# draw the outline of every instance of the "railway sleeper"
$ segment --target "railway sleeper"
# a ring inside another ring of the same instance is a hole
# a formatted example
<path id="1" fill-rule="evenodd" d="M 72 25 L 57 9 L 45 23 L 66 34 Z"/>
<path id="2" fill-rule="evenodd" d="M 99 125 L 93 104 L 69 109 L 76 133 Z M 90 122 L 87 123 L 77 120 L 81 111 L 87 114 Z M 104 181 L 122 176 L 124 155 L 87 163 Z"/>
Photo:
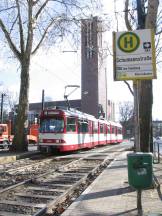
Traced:
<path id="1" fill-rule="evenodd" d="M 53 179 L 49 180 L 46 182 L 44 183 L 50 184 L 54 184 L 52 185 L 57 184 L 68 185 L 72 186 L 76 181 L 77 180 L 74 181 L 73 179 L 73 181 L 69 179 L 68 180 L 64 178 L 65 179 Z"/>
<path id="2" fill-rule="evenodd" d="M 27 214 L 31 215 L 35 214 L 37 212 L 42 209 L 46 207 L 46 205 L 44 204 L 37 204 L 33 203 L 23 202 L 19 200 L 19 201 L 2 200 L 0 200 L 0 207 L 1 211 L 6 212 L 9 214 L 10 213 L 16 214 L 16 215 L 20 214 L 29 215 Z"/>
<path id="3" fill-rule="evenodd" d="M 80 170 L 76 169 L 72 169 L 74 170 L 70 170 L 64 173 L 67 174 L 69 174 L 72 175 L 74 174 L 83 175 L 88 173 L 84 171 L 86 170 L 82 170 L 78 169 Z"/>
<path id="4" fill-rule="evenodd" d="M 30 198 L 28 199 L 32 198 L 30 199 L 34 198 L 36 201 L 36 203 L 41 201 L 48 200 L 52 200 L 56 198 L 57 196 L 42 195 L 35 194 L 23 193 L 15 193 L 15 195 L 21 199 L 24 198 L 26 199 Z M 32 201 L 33 203 L 33 200 Z"/>
<path id="5" fill-rule="evenodd" d="M 65 190 L 60 191 L 58 188 L 58 190 L 56 189 L 52 189 L 46 188 L 48 189 L 42 188 L 42 190 L 39 186 L 39 189 L 35 188 L 30 189 L 32 188 L 27 188 L 27 189 L 26 193 L 36 195 L 40 195 L 44 196 L 42 195 L 47 196 L 58 196 L 62 194 Z"/>
<path id="6" fill-rule="evenodd" d="M 101 161 L 107 156 L 104 155 L 102 156 L 97 156 L 99 157 L 93 156 L 89 157 L 88 160 L 100 160 L 98 161 L 102 160 Z"/>
<path id="7" fill-rule="evenodd" d="M 80 178 L 87 174 L 87 172 L 82 173 L 74 172 L 76 173 L 72 172 L 74 173 L 65 172 L 64 174 L 63 172 L 63 176 L 71 178 L 76 178 L 74 177 L 79 178 Z M 76 175 L 76 176 L 75 177 L 75 175 Z"/>
<path id="8" fill-rule="evenodd" d="M 67 185 L 63 184 L 59 183 L 60 184 L 50 184 L 49 186 L 49 184 L 45 182 L 42 182 L 38 185 L 41 186 L 46 186 L 46 187 L 54 189 L 54 188 L 58 189 L 56 188 L 60 188 L 64 189 L 62 188 L 66 189 L 72 186 L 72 184 L 65 184 Z"/>
<path id="9" fill-rule="evenodd" d="M 43 187 L 28 187 L 28 190 L 36 191 L 40 191 L 51 192 L 61 192 L 59 193 L 64 192 L 64 189 L 58 189 L 60 188 L 52 189 L 51 189 L 47 187 L 41 188 Z"/>
<path id="10" fill-rule="evenodd" d="M 16 201 L 4 200 L 0 200 L 0 206 L 1 204 L 6 205 L 21 206 L 26 207 L 39 208 L 43 208 L 47 205 L 43 204 L 36 204 L 25 202 Z"/>
<path id="11" fill-rule="evenodd" d="M 84 176 L 85 175 L 78 175 L 77 173 L 74 175 L 75 174 L 71 175 L 66 174 L 68 175 L 65 174 L 67 173 L 61 173 L 63 174 L 59 177 L 57 178 L 60 179 L 64 179 L 62 180 L 66 179 L 64 180 L 76 181 L 80 179 L 80 178 Z"/>

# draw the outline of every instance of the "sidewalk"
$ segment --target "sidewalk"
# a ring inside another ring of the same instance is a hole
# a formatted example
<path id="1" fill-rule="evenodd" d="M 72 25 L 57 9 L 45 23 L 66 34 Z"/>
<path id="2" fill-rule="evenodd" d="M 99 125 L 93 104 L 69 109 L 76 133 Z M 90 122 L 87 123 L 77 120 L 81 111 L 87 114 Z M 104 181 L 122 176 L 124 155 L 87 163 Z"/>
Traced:
<path id="1" fill-rule="evenodd" d="M 127 216 L 138 215 L 136 207 L 137 207 L 137 195 L 136 191 L 131 188 L 128 184 L 127 169 L 127 152 L 123 152 L 109 167 L 107 167 L 104 171 L 81 195 L 62 215 L 63 216 L 123 216 Z M 162 216 L 162 198 L 161 191 L 156 189 L 151 189 L 142 191 L 142 198 L 143 216 Z M 162 162 L 159 164 L 154 164 L 154 174 L 162 185 Z"/>

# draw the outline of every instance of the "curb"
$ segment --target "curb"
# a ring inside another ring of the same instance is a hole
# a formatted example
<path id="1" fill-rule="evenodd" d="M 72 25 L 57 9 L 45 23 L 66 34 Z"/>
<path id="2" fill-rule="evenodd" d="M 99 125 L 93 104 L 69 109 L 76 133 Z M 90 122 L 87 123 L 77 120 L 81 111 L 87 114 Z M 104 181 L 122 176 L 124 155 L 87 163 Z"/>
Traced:
<path id="1" fill-rule="evenodd" d="M 1 156 L 0 157 L 0 164 L 4 164 L 13 162 L 20 159 L 26 158 L 32 155 L 36 155 L 40 153 L 39 151 L 33 151 L 31 152 L 26 152 L 18 154 L 15 155 L 11 153 L 11 155 Z"/>

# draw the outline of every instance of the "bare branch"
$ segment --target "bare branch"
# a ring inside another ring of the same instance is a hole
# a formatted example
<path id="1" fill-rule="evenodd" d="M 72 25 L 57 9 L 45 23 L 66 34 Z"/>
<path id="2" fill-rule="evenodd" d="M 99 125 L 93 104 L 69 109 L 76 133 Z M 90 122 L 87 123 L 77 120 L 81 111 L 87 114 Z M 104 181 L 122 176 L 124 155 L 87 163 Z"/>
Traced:
<path id="1" fill-rule="evenodd" d="M 41 0 L 33 0 L 33 6 L 34 6 Z"/>
<path id="2" fill-rule="evenodd" d="M 160 31 L 156 32 L 156 35 L 160 35 L 162 32 L 162 28 Z"/>
<path id="3" fill-rule="evenodd" d="M 24 51 L 24 40 L 23 27 L 21 17 L 20 9 L 19 0 L 16 0 L 16 3 L 18 11 L 18 16 L 19 24 L 18 22 L 19 28 L 20 42 L 21 52 L 23 55 Z"/>
<path id="4" fill-rule="evenodd" d="M 17 21 L 18 17 L 18 14 L 15 20 L 15 22 L 14 20 L 10 29 L 10 35 Z"/>
<path id="5" fill-rule="evenodd" d="M 13 52 L 15 56 L 19 59 L 20 62 L 21 58 L 20 52 L 19 52 L 14 44 L 11 39 L 9 32 L 8 32 L 6 27 L 1 19 L 0 20 L 0 27 L 2 30 L 8 43 L 10 48 Z"/>
<path id="6" fill-rule="evenodd" d="M 0 13 L 3 12 L 16 8 L 17 8 L 17 6 L 13 6 L 11 7 L 10 7 L 3 9 L 0 10 Z"/>
<path id="7" fill-rule="evenodd" d="M 39 9 L 35 16 L 36 21 L 37 20 L 39 15 L 40 15 L 42 11 L 45 7 L 49 1 L 50 0 L 46 0 Z"/>
<path id="8" fill-rule="evenodd" d="M 32 52 L 32 55 L 36 53 L 36 52 L 39 48 L 44 40 L 48 32 L 48 31 L 50 28 L 54 23 L 54 22 L 58 21 L 56 19 L 52 19 L 50 23 L 48 25 L 44 31 L 42 36 L 40 40 L 37 45 Z"/>
<path id="9" fill-rule="evenodd" d="M 117 25 L 117 32 L 118 30 L 118 19 L 116 9 L 116 0 L 114 2 L 114 9 L 115 17 Z"/>
<path id="10" fill-rule="evenodd" d="M 158 39 L 155 41 L 157 41 L 156 44 L 156 50 L 158 46 L 159 46 L 160 40 L 160 35 L 158 35 Z M 157 38 L 157 37 L 156 36 L 156 38 Z"/>
<path id="11" fill-rule="evenodd" d="M 158 61 L 157 64 L 162 63 L 162 61 Z"/>
<path id="12" fill-rule="evenodd" d="M 132 28 L 128 18 L 128 13 L 129 15 L 128 11 L 129 12 L 128 10 L 129 0 L 125 0 L 125 22 L 126 26 L 129 31 L 132 31 Z"/>
<path id="13" fill-rule="evenodd" d="M 119 103 L 119 107 L 120 121 L 126 126 L 133 117 L 133 113 L 134 111 L 133 107 L 133 103 L 128 101 L 127 102 Z"/>
<path id="14" fill-rule="evenodd" d="M 33 39 L 33 26 L 32 11 L 33 8 L 32 3 L 34 1 L 30 0 L 29 0 L 28 5 L 28 33 L 26 47 L 26 52 L 29 56 L 31 54 Z"/>
<path id="15" fill-rule="evenodd" d="M 129 84 L 127 81 L 124 81 L 124 82 L 128 87 L 132 95 L 134 96 L 134 93 Z"/>

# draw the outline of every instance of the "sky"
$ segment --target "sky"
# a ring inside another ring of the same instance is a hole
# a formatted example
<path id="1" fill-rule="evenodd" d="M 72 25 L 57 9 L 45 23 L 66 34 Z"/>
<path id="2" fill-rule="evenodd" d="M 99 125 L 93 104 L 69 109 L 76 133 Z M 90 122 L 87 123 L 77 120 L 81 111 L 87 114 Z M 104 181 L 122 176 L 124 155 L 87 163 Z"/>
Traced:
<path id="1" fill-rule="evenodd" d="M 41 102 L 42 92 L 43 88 L 45 91 L 45 100 L 64 100 L 64 91 L 66 85 L 78 85 L 80 86 L 68 99 L 77 99 L 81 98 L 81 66 L 80 67 L 81 60 L 80 49 L 77 49 L 77 53 L 72 51 L 76 51 L 72 45 L 70 39 L 69 41 L 67 37 L 61 47 L 47 48 L 42 47 L 37 54 L 37 55 L 32 58 L 30 73 L 30 81 L 29 102 Z M 13 92 L 19 92 L 19 83 L 20 71 L 17 64 L 15 60 L 11 58 L 7 60 L 3 58 L 4 55 L 2 51 L 0 54 L 0 83 L 4 84 L 0 88 L 1 91 L 8 89 Z M 117 108 L 120 102 L 127 101 L 132 101 L 133 103 L 133 98 L 126 84 L 122 81 L 113 81 L 113 67 L 112 56 L 108 56 L 107 65 L 107 75 L 108 83 L 107 87 L 108 91 L 108 98 L 115 102 L 116 106 L 116 113 L 118 116 L 118 110 Z M 162 104 L 159 99 L 162 91 L 162 72 L 159 72 L 159 68 L 158 66 L 157 79 L 153 81 L 153 93 L 154 97 L 153 112 L 153 119 L 156 120 L 157 119 L 162 120 Z M 107 0 L 102 0 L 104 7 L 102 14 L 95 14 L 102 16 L 108 24 L 110 20 L 106 17 L 108 13 L 112 17 L 111 24 L 111 29 L 107 33 L 107 42 L 111 50 L 112 44 L 112 28 L 115 32 L 117 29 L 117 25 L 114 19 L 114 7 L 113 0 L 109 0 L 109 5 Z M 116 8 L 118 19 L 120 21 L 123 14 L 124 9 L 123 4 L 124 0 L 116 0 Z M 118 26 L 118 30 L 121 31 L 125 30 L 124 24 L 119 22 Z M 132 85 L 132 81 L 129 81 L 130 85 Z"/>

